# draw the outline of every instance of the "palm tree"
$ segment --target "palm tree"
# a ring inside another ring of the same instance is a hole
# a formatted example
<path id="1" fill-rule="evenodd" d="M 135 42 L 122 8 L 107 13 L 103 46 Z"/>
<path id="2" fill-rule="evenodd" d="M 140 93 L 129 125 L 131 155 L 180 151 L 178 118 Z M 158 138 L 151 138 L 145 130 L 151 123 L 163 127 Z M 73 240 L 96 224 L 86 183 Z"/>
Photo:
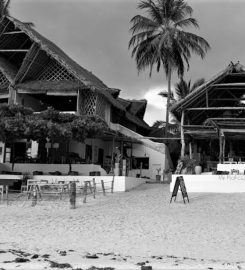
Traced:
<path id="1" fill-rule="evenodd" d="M 188 81 L 188 82 L 183 79 L 183 77 L 182 76 L 180 80 L 175 86 L 175 92 L 176 98 L 175 100 L 174 95 L 172 91 L 170 93 L 170 99 L 171 97 L 170 104 L 172 105 L 177 102 L 183 99 L 190 93 L 200 86 L 205 82 L 205 79 L 203 78 L 197 79 L 191 86 L 191 80 Z M 178 123 L 180 127 L 181 135 L 181 146 L 182 144 L 181 151 L 181 157 L 183 157 L 185 153 L 185 143 L 183 131 L 183 128 L 182 128 L 184 120 L 184 115 L 182 111 L 181 120 L 181 125 L 178 121 Z M 159 93 L 159 95 L 166 98 L 168 96 L 168 92 L 164 91 L 163 91 Z"/>
<path id="2" fill-rule="evenodd" d="M 130 30 L 132 32 L 132 36 L 129 42 L 129 49 L 132 48 L 132 57 L 135 57 L 138 72 L 144 71 L 147 68 L 151 69 L 149 75 L 151 76 L 153 67 L 155 66 L 158 73 L 162 67 L 164 69 L 168 83 L 168 92 L 166 114 L 166 136 L 169 122 L 169 111 L 171 87 L 171 76 L 173 71 L 176 70 L 179 76 L 183 76 L 185 68 L 185 64 L 189 69 L 189 61 L 191 56 L 191 52 L 203 58 L 210 47 L 207 41 L 203 38 L 193 33 L 184 31 L 185 28 L 189 26 L 199 27 L 197 20 L 192 17 L 192 8 L 183 0 L 141 0 L 138 5 L 138 8 L 145 11 L 147 15 L 137 15 L 132 18 L 130 22 L 132 26 Z"/>
<path id="3" fill-rule="evenodd" d="M 0 0 L 0 21 L 2 21 L 4 17 L 4 16 L 8 16 L 9 14 L 9 10 L 10 0 Z"/>

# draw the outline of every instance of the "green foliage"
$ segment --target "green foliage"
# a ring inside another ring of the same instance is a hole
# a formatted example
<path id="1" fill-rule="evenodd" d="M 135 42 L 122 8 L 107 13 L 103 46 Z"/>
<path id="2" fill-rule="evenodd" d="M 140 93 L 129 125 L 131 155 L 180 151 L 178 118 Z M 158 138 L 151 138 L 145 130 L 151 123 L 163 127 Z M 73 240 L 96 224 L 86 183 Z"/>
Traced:
<path id="1" fill-rule="evenodd" d="M 1 104 L 0 105 L 0 117 L 17 117 L 31 115 L 33 114 L 33 110 L 30 108 L 25 107 L 21 105 L 19 105 L 13 104 L 9 105 L 5 103 Z"/>
<path id="2" fill-rule="evenodd" d="M 191 52 L 195 53 L 203 58 L 210 47 L 207 41 L 201 37 L 193 33 L 184 31 L 186 28 L 192 26 L 198 28 L 198 24 L 196 19 L 192 17 L 192 9 L 184 0 L 141 0 L 138 5 L 138 8 L 144 11 L 146 15 L 136 15 L 131 20 L 132 27 L 131 28 L 132 36 L 129 42 L 129 48 L 132 48 L 132 57 L 135 57 L 138 71 L 142 71 L 149 67 L 151 76 L 153 67 L 155 65 L 158 73 L 161 67 L 162 67 L 168 75 L 169 68 L 177 70 L 178 74 L 182 76 L 184 72 L 184 65 L 186 64 L 189 69 L 189 61 L 191 56 Z"/>
<path id="3" fill-rule="evenodd" d="M 109 129 L 105 122 L 101 119 L 97 117 L 79 116 L 73 114 L 63 113 L 56 111 L 52 108 L 37 114 L 34 114 L 32 110 L 18 105 L 10 105 L 4 104 L 0 106 L 0 140 L 6 142 L 4 141 L 12 142 L 18 139 L 25 139 L 39 141 L 39 140 L 48 138 L 52 141 L 59 139 L 63 139 L 72 138 L 77 141 L 82 142 L 87 138 L 92 138 L 96 135 L 100 135 L 101 134 Z"/>
<path id="4" fill-rule="evenodd" d="M 182 169 L 186 168 L 187 169 L 187 173 L 194 173 L 195 166 L 199 164 L 197 162 L 195 159 L 190 159 L 190 158 L 186 156 L 184 157 L 183 157 L 179 160 L 181 161 L 183 165 Z"/>

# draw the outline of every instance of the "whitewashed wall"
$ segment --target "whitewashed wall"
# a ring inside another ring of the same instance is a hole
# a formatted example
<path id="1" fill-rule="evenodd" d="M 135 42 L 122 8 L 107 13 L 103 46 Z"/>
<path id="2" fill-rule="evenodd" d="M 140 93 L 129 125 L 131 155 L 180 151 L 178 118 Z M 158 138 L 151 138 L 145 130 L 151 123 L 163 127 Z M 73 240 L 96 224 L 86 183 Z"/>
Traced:
<path id="1" fill-rule="evenodd" d="M 197 192 L 220 193 L 230 193 L 245 192 L 245 175 L 181 175 L 183 176 L 186 187 L 188 193 Z M 172 192 L 174 187 L 175 182 L 178 175 L 172 175 L 172 181 L 170 185 L 170 192 Z"/>

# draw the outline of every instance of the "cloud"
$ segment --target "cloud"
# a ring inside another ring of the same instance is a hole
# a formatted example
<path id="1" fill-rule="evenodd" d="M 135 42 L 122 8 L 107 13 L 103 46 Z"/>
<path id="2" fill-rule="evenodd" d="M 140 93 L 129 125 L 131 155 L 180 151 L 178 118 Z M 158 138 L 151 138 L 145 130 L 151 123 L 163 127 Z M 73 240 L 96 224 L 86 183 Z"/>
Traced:
<path id="1" fill-rule="evenodd" d="M 160 87 L 155 87 L 148 90 L 147 91 L 144 96 L 144 97 L 147 101 L 147 107 L 144 119 L 149 125 L 152 125 L 155 121 L 160 120 L 165 120 L 166 116 L 165 108 L 166 110 L 166 99 L 165 99 L 158 95 L 158 93 L 162 91 L 162 89 L 168 88 L 166 87 L 158 86 Z"/>

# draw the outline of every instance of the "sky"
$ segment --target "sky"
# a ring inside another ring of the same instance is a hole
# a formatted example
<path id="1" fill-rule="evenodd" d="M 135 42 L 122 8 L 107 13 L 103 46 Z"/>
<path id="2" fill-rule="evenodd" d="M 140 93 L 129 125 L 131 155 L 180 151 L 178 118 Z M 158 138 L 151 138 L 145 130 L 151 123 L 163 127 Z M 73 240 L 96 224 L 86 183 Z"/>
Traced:
<path id="1" fill-rule="evenodd" d="M 166 101 L 158 95 L 159 92 L 167 89 L 167 83 L 164 71 L 154 72 L 150 78 L 148 71 L 138 74 L 135 61 L 131 56 L 131 52 L 128 48 L 128 43 L 131 36 L 130 30 L 130 18 L 142 12 L 136 8 L 139 0 L 12 0 L 10 6 L 10 14 L 20 20 L 27 22 L 33 22 L 37 31 L 55 43 L 80 65 L 92 72 L 104 82 L 108 87 L 121 89 L 120 97 L 130 99 L 147 99 L 148 103 L 144 120 L 151 125 L 157 120 L 165 120 L 165 107 Z M 186 30 L 193 31 L 207 40 L 211 47 L 204 60 L 194 55 L 191 58 L 189 71 L 185 73 L 185 78 L 194 81 L 199 78 L 209 79 L 227 66 L 231 62 L 239 62 L 245 65 L 245 34 L 244 30 L 245 20 L 245 0 L 188 0 L 188 4 L 194 9 L 193 17 L 197 19 L 200 27 L 197 31 L 191 28 Z M 172 79 L 172 88 L 179 81 L 175 74 Z"/>

